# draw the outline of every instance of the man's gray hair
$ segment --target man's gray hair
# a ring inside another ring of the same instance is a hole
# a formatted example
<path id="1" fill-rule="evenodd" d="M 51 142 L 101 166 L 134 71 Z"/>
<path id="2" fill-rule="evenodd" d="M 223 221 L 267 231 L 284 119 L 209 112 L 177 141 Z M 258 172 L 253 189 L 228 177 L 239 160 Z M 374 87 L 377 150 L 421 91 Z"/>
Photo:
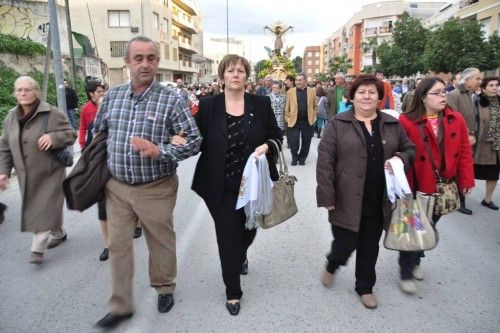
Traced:
<path id="1" fill-rule="evenodd" d="M 159 57 L 159 51 L 157 45 L 153 40 L 148 37 L 144 36 L 137 36 L 128 41 L 128 42 L 126 45 L 125 51 L 124 58 L 127 59 L 130 53 L 130 48 L 132 43 L 135 42 L 140 42 L 151 43 L 154 47 L 156 56 Z"/>
<path id="2" fill-rule="evenodd" d="M 272 76 L 268 75 L 266 75 L 264 79 L 265 80 L 271 80 L 272 81 L 273 80 Z"/>
<path id="3" fill-rule="evenodd" d="M 480 73 L 479 69 L 471 67 L 472 68 L 466 68 L 462 73 L 460 83 L 463 84 L 471 78 L 474 74 L 479 73 Z"/>
<path id="4" fill-rule="evenodd" d="M 339 76 L 343 79 L 345 80 L 345 74 L 341 72 L 337 72 L 335 75 L 335 77 Z"/>
<path id="5" fill-rule="evenodd" d="M 296 77 L 301 76 L 307 81 L 307 75 L 303 72 L 302 72 L 298 74 L 297 73 Z"/>

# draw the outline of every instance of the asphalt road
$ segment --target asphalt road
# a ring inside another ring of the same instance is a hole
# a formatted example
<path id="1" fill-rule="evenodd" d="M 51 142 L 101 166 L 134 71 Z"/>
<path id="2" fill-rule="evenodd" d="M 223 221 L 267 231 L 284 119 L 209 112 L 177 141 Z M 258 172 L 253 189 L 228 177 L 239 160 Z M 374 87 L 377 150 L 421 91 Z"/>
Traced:
<path id="1" fill-rule="evenodd" d="M 249 275 L 242 277 L 243 294 L 241 315 L 231 318 L 224 305 L 225 297 L 212 220 L 204 204 L 190 189 L 196 157 L 182 162 L 179 169 L 180 184 L 175 219 L 177 237 L 178 273 L 174 307 L 168 314 L 159 314 L 156 309 L 157 294 L 148 284 L 148 255 L 144 236 L 134 241 L 135 260 L 134 297 L 136 312 L 133 318 L 117 328 L 117 332 L 291 332 L 500 332 L 500 213 L 480 206 L 485 184 L 480 181 L 467 203 L 475 215 L 467 216 L 456 213 L 443 217 L 439 224 L 440 242 L 437 248 L 428 253 L 422 264 L 426 280 L 417 283 L 419 290 L 415 296 L 407 296 L 398 289 L 397 253 L 381 248 L 377 266 L 378 280 L 374 290 L 379 302 L 377 310 L 365 310 L 354 290 L 354 259 L 340 271 L 333 287 L 326 290 L 318 281 L 332 238 L 325 210 L 316 208 L 315 193 L 315 164 L 318 139 L 314 138 L 306 165 L 290 167 L 291 173 L 297 176 L 296 193 L 299 213 L 281 226 L 267 230 L 260 230 L 249 254 Z M 95 206 L 84 213 L 65 211 L 65 225 L 69 239 L 60 246 L 46 252 L 44 264 L 37 266 L 29 264 L 31 233 L 19 233 L 20 195 L 14 178 L 8 190 L 0 194 L 0 201 L 9 206 L 5 221 L 0 227 L 0 332 L 93 332 L 92 325 L 107 312 L 106 305 L 110 290 L 109 263 L 97 260 L 103 245 Z M 496 190 L 494 201 L 500 205 L 500 189 Z"/>

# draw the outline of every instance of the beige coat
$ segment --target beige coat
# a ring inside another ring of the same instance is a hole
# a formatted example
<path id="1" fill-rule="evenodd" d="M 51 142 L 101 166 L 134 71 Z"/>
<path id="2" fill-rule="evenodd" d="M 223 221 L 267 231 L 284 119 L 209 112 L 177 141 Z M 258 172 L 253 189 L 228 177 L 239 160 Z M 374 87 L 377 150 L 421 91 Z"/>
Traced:
<path id="1" fill-rule="evenodd" d="M 37 144 L 38 140 L 43 133 L 43 115 L 50 112 L 46 129 L 53 141 L 53 148 L 62 148 L 75 142 L 77 134 L 71 126 L 66 115 L 55 107 L 41 101 L 34 115 L 21 130 L 19 124 L 17 107 L 11 110 L 4 121 L 2 134 L 0 138 L 0 174 L 5 174 L 10 177 L 12 168 L 16 169 L 22 199 L 21 220 L 21 231 L 40 232 L 62 227 L 62 214 L 64 199 L 62 188 L 62 182 L 65 176 L 65 167 L 53 157 L 49 151 L 40 151 Z"/>
<path id="2" fill-rule="evenodd" d="M 464 84 L 460 84 L 459 87 L 453 90 L 447 94 L 446 99 L 446 103 L 453 109 L 461 113 L 465 120 L 467 124 L 470 136 L 476 133 L 474 114 L 475 116 L 475 106 L 472 98 L 472 94 L 468 91 Z"/>
<path id="3" fill-rule="evenodd" d="M 285 110 L 285 120 L 288 127 L 292 127 L 296 124 L 298 112 L 297 95 L 296 88 L 293 88 L 288 91 L 286 95 Z M 317 112 L 318 108 L 318 101 L 315 90 L 314 88 L 307 87 L 307 97 L 308 119 L 308 123 L 312 126 L 316 121 Z"/>
<path id="4" fill-rule="evenodd" d="M 473 146 L 474 154 L 474 163 L 481 165 L 495 165 L 498 158 L 500 161 L 500 151 L 494 151 L 490 143 L 486 142 L 487 135 L 490 125 L 490 119 L 491 115 L 489 106 L 480 106 L 479 111 L 479 130 L 477 134 L 477 143 Z"/>

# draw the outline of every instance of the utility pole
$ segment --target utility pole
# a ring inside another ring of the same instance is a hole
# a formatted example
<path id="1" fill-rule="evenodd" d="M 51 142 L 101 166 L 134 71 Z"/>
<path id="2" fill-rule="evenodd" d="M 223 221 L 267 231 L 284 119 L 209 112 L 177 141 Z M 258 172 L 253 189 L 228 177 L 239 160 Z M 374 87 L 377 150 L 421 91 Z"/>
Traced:
<path id="1" fill-rule="evenodd" d="M 63 83 L 63 72 L 61 55 L 60 42 L 58 22 L 56 6 L 55 0 L 48 0 L 49 18 L 50 24 L 51 40 L 53 55 L 53 63 L 55 75 L 56 84 L 57 100 L 58 109 L 67 114 L 65 91 Z"/>
<path id="2" fill-rule="evenodd" d="M 41 100 L 46 102 L 47 98 L 48 85 L 49 77 L 50 64 L 51 54 L 51 38 L 50 25 L 49 27 L 45 57 L 44 74 L 42 88 L 42 93 Z"/>
<path id="3" fill-rule="evenodd" d="M 65 0 L 65 8 L 67 27 L 68 32 L 68 36 L 69 54 L 71 62 L 71 71 L 73 80 L 72 81 L 72 87 L 76 92 L 77 90 L 77 84 L 76 71 L 74 55 L 73 42 L 70 13 L 69 4 L 69 0 Z"/>

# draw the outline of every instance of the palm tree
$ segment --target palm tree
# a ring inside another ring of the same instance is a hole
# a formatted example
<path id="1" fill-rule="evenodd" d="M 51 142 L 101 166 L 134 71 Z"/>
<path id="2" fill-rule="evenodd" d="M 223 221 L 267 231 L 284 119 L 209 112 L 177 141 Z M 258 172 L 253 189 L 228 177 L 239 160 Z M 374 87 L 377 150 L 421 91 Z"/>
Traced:
<path id="1" fill-rule="evenodd" d="M 374 35 L 376 36 L 369 37 L 363 42 L 361 44 L 362 50 L 363 48 L 363 53 L 371 52 L 372 63 L 371 67 L 372 69 L 372 73 L 375 72 L 376 68 L 377 55 L 378 43 L 378 35 Z"/>
<path id="2" fill-rule="evenodd" d="M 340 72 L 347 73 L 347 69 L 352 68 L 352 59 L 348 58 L 348 56 L 346 55 L 343 55 L 334 57 L 333 61 L 330 61 L 329 67 L 330 73 L 330 75 L 333 77 L 336 73 L 340 71 Z"/>

